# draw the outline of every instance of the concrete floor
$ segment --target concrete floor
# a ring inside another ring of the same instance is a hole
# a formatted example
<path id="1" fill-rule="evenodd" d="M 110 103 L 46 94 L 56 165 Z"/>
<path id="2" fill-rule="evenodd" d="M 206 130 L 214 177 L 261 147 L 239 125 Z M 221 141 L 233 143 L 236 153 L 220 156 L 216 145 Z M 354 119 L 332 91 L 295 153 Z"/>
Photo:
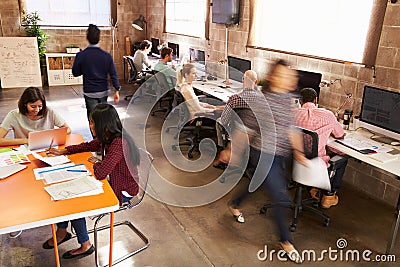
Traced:
<path id="1" fill-rule="evenodd" d="M 148 237 L 151 243 L 149 248 L 115 266 L 295 266 L 293 262 L 281 262 L 276 253 L 264 260 L 257 259 L 259 251 L 267 248 L 269 257 L 272 250 L 279 251 L 278 240 L 271 210 L 265 215 L 259 215 L 259 210 L 268 200 L 263 191 L 256 191 L 246 200 L 242 209 L 247 223 L 241 224 L 234 221 L 226 206 L 232 192 L 208 204 L 195 207 L 181 207 L 167 204 L 155 199 L 161 196 L 147 194 L 144 200 L 138 207 L 116 216 L 116 220 L 129 219 Z M 299 251 L 315 250 L 317 260 L 306 260 L 304 266 L 371 266 L 370 262 L 362 260 L 362 251 L 370 250 L 372 254 L 367 254 L 372 261 L 376 255 L 384 254 L 394 212 L 394 208 L 371 199 L 345 183 L 339 195 L 341 204 L 326 211 L 331 217 L 330 227 L 324 227 L 321 220 L 306 213 L 302 214 L 296 231 L 292 236 Z M 145 143 L 146 147 L 155 156 L 152 178 L 161 176 L 173 184 L 189 187 L 200 187 L 214 181 L 218 188 L 218 178 L 222 171 L 211 167 L 198 172 L 191 172 L 195 166 L 190 163 L 166 159 L 164 151 L 176 156 L 170 149 L 173 133 L 163 134 L 163 143 L 167 144 L 162 151 L 160 143 L 160 130 L 164 115 L 160 113 L 153 117 L 146 118 L 145 114 L 147 99 L 138 100 L 134 107 L 123 100 L 123 96 L 133 90 L 132 85 L 123 85 L 120 104 L 116 106 L 121 116 L 126 119 L 125 127 L 130 131 L 138 130 L 145 133 L 145 138 L 135 135 L 135 141 L 139 144 Z M 53 251 L 41 249 L 42 244 L 51 234 L 50 226 L 24 230 L 20 237 L 12 240 L 7 234 L 0 237 L 0 267 L 16 266 L 55 266 Z M 80 85 L 45 88 L 48 105 L 53 107 L 64 116 L 74 132 L 82 134 L 87 140 L 91 139 L 86 119 L 84 103 Z M 17 107 L 17 101 L 23 89 L 0 89 L 0 121 L 12 109 Z M 138 245 L 138 238 L 130 238 L 128 228 L 115 228 L 114 252 L 116 256 L 121 253 Z M 60 259 L 62 266 L 94 266 L 94 254 L 81 259 L 67 260 Z M 191 201 L 190 196 L 175 191 L 167 192 L 170 202 L 179 203 L 183 206 Z M 397 262 L 385 263 L 375 261 L 373 266 L 399 266 L 400 258 L 400 243 L 398 238 L 393 252 Z M 99 236 L 102 241 L 98 247 L 104 265 L 107 257 L 107 232 Z M 70 240 L 59 247 L 60 254 L 77 246 L 76 240 Z M 357 250 L 360 254 L 359 262 L 346 256 L 351 252 Z M 189 172 L 181 170 L 170 163 L 177 163 L 189 168 Z M 247 186 L 247 179 L 243 179 L 239 182 L 238 187 Z M 161 185 L 156 191 L 161 194 L 165 194 Z M 93 225 L 92 219 L 87 219 L 88 228 Z M 327 250 L 322 259 L 318 259 L 323 250 Z M 174 119 L 166 121 L 172 125 Z M 204 160 L 213 161 L 210 156 Z M 211 195 L 209 190 L 205 196 Z M 153 183 L 153 188 L 159 184 Z"/>

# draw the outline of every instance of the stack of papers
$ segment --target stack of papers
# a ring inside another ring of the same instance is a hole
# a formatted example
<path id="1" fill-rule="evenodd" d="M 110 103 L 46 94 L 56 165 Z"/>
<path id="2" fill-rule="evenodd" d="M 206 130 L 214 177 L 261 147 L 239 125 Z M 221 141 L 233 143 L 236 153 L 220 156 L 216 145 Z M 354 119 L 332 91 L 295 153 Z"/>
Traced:
<path id="1" fill-rule="evenodd" d="M 44 188 L 49 194 L 53 200 L 61 200 L 79 197 L 84 196 L 94 195 L 103 193 L 104 191 L 102 187 L 103 183 L 97 180 L 92 176 L 86 176 L 70 181 L 56 184 L 48 186 Z"/>
<path id="2" fill-rule="evenodd" d="M 25 163 L 29 163 L 30 161 L 26 154 L 24 153 L 12 151 L 10 152 L 5 152 L 0 154 L 0 167 L 11 166 L 11 165 Z"/>
<path id="3" fill-rule="evenodd" d="M 77 179 L 91 174 L 86 168 L 84 164 L 79 164 L 75 165 L 74 163 L 65 164 L 56 166 L 40 168 L 33 169 L 36 180 L 43 180 L 45 184 L 49 184 L 63 182 L 69 180 Z"/>

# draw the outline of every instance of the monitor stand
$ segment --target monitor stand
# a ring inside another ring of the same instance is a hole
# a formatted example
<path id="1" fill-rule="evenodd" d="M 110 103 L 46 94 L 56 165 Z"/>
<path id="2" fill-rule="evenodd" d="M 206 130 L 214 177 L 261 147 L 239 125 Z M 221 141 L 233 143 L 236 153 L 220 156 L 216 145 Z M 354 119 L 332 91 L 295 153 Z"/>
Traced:
<path id="1" fill-rule="evenodd" d="M 375 137 L 371 137 L 372 140 L 382 143 L 389 144 L 389 145 L 394 142 L 398 142 L 399 141 L 395 139 L 390 137 L 384 136 L 377 136 Z"/>

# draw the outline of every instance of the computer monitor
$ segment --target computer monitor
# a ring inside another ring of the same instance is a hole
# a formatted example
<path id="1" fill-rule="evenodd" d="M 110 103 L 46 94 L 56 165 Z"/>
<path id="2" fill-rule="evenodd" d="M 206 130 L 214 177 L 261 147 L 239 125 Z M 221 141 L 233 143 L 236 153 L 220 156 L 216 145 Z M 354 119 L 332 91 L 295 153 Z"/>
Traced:
<path id="1" fill-rule="evenodd" d="M 157 38 L 151 38 L 152 47 L 151 50 L 151 55 L 153 56 L 160 57 L 160 49 L 159 51 L 158 47 L 160 44 L 160 40 Z"/>
<path id="2" fill-rule="evenodd" d="M 320 85 L 322 78 L 322 74 L 308 71 L 301 70 L 297 70 L 299 76 L 298 77 L 297 91 L 299 92 L 301 89 L 306 88 L 312 88 L 316 91 L 318 96 L 319 96 L 320 89 Z"/>
<path id="3" fill-rule="evenodd" d="M 172 49 L 173 51 L 173 60 L 175 60 L 179 59 L 179 45 L 175 43 L 169 42 L 168 43 L 168 47 Z"/>
<path id="4" fill-rule="evenodd" d="M 201 50 L 197 50 L 197 49 L 190 48 L 189 50 L 190 52 L 190 61 L 193 62 L 197 62 L 204 65 L 205 63 L 205 51 Z"/>
<path id="5" fill-rule="evenodd" d="M 251 61 L 249 60 L 228 56 L 228 66 L 230 67 L 229 70 L 229 79 L 230 79 L 241 82 L 242 81 L 242 77 L 245 71 L 250 70 L 251 68 Z"/>
<path id="6" fill-rule="evenodd" d="M 379 133 L 396 140 L 400 140 L 400 93 L 381 89 L 369 86 L 364 86 L 364 90 L 360 115 L 360 121 L 363 127 L 375 132 Z M 381 142 L 390 143 L 392 140 L 384 140 L 382 138 Z"/>

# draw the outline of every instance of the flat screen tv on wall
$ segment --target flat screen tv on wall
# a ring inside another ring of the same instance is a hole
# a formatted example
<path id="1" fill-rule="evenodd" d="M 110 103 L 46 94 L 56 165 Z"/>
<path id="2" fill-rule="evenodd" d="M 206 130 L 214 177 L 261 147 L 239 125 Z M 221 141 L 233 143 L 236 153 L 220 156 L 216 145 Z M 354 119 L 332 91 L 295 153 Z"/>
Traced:
<path id="1" fill-rule="evenodd" d="M 214 23 L 230 25 L 233 24 L 239 24 L 240 12 L 240 0 L 213 0 L 212 3 L 212 22 Z"/>

